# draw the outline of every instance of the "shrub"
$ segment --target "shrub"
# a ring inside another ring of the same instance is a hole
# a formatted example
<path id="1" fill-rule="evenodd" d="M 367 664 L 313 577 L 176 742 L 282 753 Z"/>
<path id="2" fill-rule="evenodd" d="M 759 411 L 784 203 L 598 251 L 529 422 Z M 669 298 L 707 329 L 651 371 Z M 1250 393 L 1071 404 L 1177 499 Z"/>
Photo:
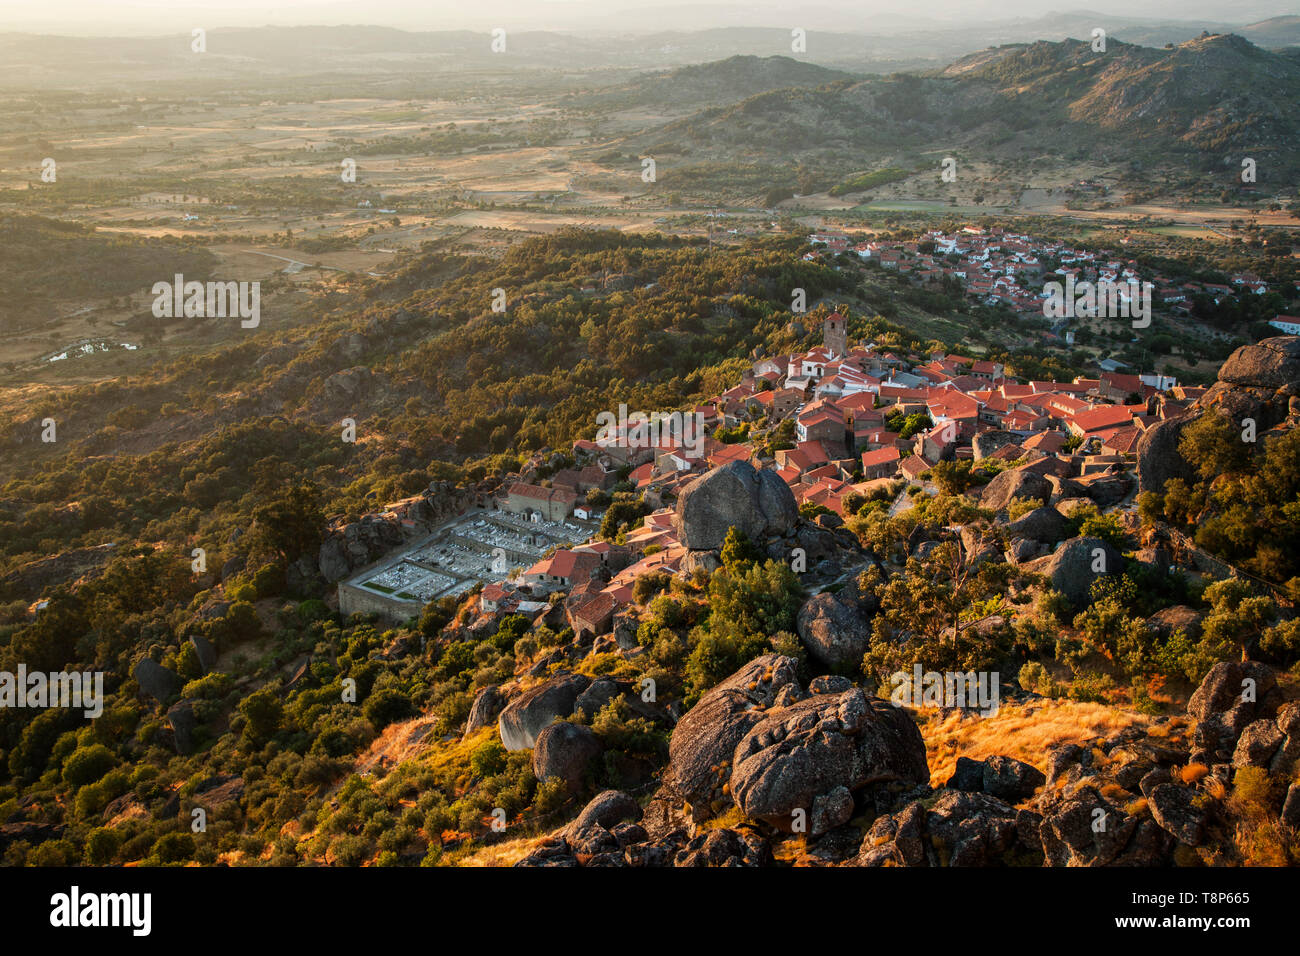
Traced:
<path id="1" fill-rule="evenodd" d="M 79 747 L 65 762 L 63 768 L 63 781 L 75 787 L 79 787 L 95 782 L 104 776 L 117 762 L 115 756 L 103 744 L 94 744 L 88 747 Z"/>
<path id="2" fill-rule="evenodd" d="M 380 730 L 392 723 L 412 716 L 415 711 L 408 696 L 394 689 L 384 689 L 370 695 L 363 706 L 363 714 L 374 726 L 376 730 Z"/>
<path id="3" fill-rule="evenodd" d="M 150 856 L 163 863 L 176 863 L 189 859 L 194 855 L 196 847 L 194 839 L 190 833 L 180 832 L 164 834 L 154 844 Z"/>
<path id="4" fill-rule="evenodd" d="M 507 752 L 501 742 L 495 738 L 486 741 L 474 750 L 470 758 L 470 766 L 475 778 L 480 779 L 497 775 L 505 769 L 507 761 Z"/>
<path id="5" fill-rule="evenodd" d="M 90 831 L 86 838 L 84 852 L 84 860 L 87 865 L 96 866 L 103 866 L 112 862 L 122 841 L 123 837 L 117 830 L 107 827 L 99 827 Z"/>
<path id="6" fill-rule="evenodd" d="M 1011 522 L 1017 520 L 1029 512 L 1041 507 L 1041 502 L 1031 498 L 1026 498 L 1016 497 L 1011 499 L 1007 506 L 1008 518 Z"/>

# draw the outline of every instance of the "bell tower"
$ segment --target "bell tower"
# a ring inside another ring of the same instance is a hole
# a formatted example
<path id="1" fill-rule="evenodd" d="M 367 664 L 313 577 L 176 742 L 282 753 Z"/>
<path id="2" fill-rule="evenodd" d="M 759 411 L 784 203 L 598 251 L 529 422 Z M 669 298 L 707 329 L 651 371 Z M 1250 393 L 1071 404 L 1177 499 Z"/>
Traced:
<path id="1" fill-rule="evenodd" d="M 838 310 L 830 314 L 823 322 L 823 344 L 830 354 L 831 359 L 842 359 L 847 352 L 847 319 Z"/>

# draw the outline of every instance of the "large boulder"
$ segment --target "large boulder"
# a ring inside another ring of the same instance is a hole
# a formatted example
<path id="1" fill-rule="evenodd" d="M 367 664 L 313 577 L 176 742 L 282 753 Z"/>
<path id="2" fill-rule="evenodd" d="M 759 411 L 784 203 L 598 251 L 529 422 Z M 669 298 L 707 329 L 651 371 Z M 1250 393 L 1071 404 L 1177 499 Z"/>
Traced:
<path id="1" fill-rule="evenodd" d="M 490 685 L 483 688 L 474 699 L 466 723 L 464 736 L 468 737 L 480 729 L 490 726 L 495 721 L 506 704 L 506 699 L 498 685 Z"/>
<path id="2" fill-rule="evenodd" d="M 197 726 L 197 721 L 194 714 L 192 704 L 186 700 L 181 700 L 169 708 L 166 715 L 167 721 L 172 731 L 172 741 L 177 754 L 184 756 L 192 755 L 195 747 L 193 736 Z"/>
<path id="3" fill-rule="evenodd" d="M 1197 720 L 1205 720 L 1215 713 L 1227 711 L 1242 705 L 1249 705 L 1252 718 L 1257 704 L 1272 695 L 1276 687 L 1276 675 L 1269 666 L 1256 662 L 1228 662 L 1215 664 L 1188 700 L 1187 714 Z"/>
<path id="4" fill-rule="evenodd" d="M 1231 354 L 1221 367 L 1218 376 L 1219 381 L 1231 384 L 1269 389 L 1277 389 L 1292 383 L 1300 382 L 1300 336 L 1278 336 L 1262 340 L 1257 343 L 1240 347 Z"/>
<path id="5" fill-rule="evenodd" d="M 590 678 L 579 674 L 559 674 L 547 682 L 520 695 L 503 709 L 498 718 L 498 726 L 503 746 L 512 751 L 533 749 L 540 732 L 557 719 L 571 716 L 578 696 L 590 685 Z"/>
<path id="6" fill-rule="evenodd" d="M 870 632 L 867 621 L 856 602 L 846 601 L 836 594 L 822 592 L 807 601 L 799 611 L 797 619 L 798 636 L 812 658 L 823 667 L 839 672 L 857 670 L 869 646 Z"/>
<path id="7" fill-rule="evenodd" d="M 1074 479 L 1049 473 L 1045 476 L 1052 490 L 1048 502 L 1050 506 L 1055 506 L 1061 501 L 1081 497 L 1086 494 L 1083 485 Z"/>
<path id="8" fill-rule="evenodd" d="M 997 755 L 978 762 L 965 757 L 959 757 L 953 777 L 946 783 L 950 789 L 985 793 L 1002 800 L 1015 801 L 1032 796 L 1036 789 L 1046 783 L 1046 775 L 1031 765 L 1007 756 Z"/>
<path id="9" fill-rule="evenodd" d="M 1086 482 L 1086 494 L 1101 508 L 1107 508 L 1117 504 L 1125 498 L 1131 488 L 1132 480 L 1127 472 L 1120 471 L 1101 475 Z"/>
<path id="10" fill-rule="evenodd" d="M 1064 595 L 1078 607 L 1088 603 L 1093 582 L 1103 575 L 1118 574 L 1124 569 L 1122 555 L 1107 543 L 1095 537 L 1076 537 L 1060 544 L 1053 553 L 1028 563 L 1025 568 L 1047 578 L 1052 588 Z"/>
<path id="11" fill-rule="evenodd" d="M 166 703 L 180 693 L 183 683 L 178 675 L 169 669 L 146 657 L 141 659 L 135 666 L 132 673 L 142 692 L 152 697 L 161 703 Z"/>
<path id="12" fill-rule="evenodd" d="M 1261 718 L 1248 725 L 1241 734 L 1234 750 L 1232 764 L 1235 768 L 1250 767 L 1266 768 L 1270 766 L 1274 755 L 1287 737 L 1272 719 Z"/>
<path id="13" fill-rule="evenodd" d="M 846 822 L 853 816 L 855 794 L 872 784 L 899 783 L 911 788 L 930 779 L 923 738 L 908 713 L 877 698 L 868 699 L 857 687 L 840 694 L 816 695 L 768 713 L 754 725 L 736 747 L 730 781 L 733 800 L 746 816 L 787 832 L 794 832 L 798 821 L 806 825 L 808 833 L 814 837 Z"/>
<path id="14" fill-rule="evenodd" d="M 237 805 L 244 795 L 245 782 L 242 776 L 218 774 L 198 784 L 192 796 L 193 804 L 203 807 L 210 815 L 222 809 L 233 804 Z"/>
<path id="15" fill-rule="evenodd" d="M 207 638 L 201 635 L 194 635 L 189 638 L 189 642 L 194 649 L 201 669 L 204 674 L 210 673 L 216 665 L 217 655 L 215 648 Z"/>
<path id="16" fill-rule="evenodd" d="M 582 788 L 585 775 L 590 763 L 602 752 L 603 747 L 596 735 L 589 727 L 564 721 L 559 721 L 543 728 L 538 734 L 533 753 L 533 773 L 539 781 L 558 779 L 563 781 L 570 793 L 578 793 Z"/>
<path id="17" fill-rule="evenodd" d="M 784 534 L 795 526 L 798 516 L 798 507 L 791 490 L 775 472 L 765 469 L 756 469 L 747 462 L 735 461 L 714 469 L 687 485 L 678 500 L 673 521 L 679 541 L 690 550 L 715 550 L 721 548 L 729 528 L 736 527 L 757 544 L 772 535 Z"/>
<path id="18" fill-rule="evenodd" d="M 1208 813 L 1196 799 L 1196 793 L 1189 788 L 1171 783 L 1162 783 L 1150 789 L 1147 799 L 1153 818 L 1160 827 L 1183 844 L 1194 847 L 1200 845 L 1208 819 Z"/>
<path id="19" fill-rule="evenodd" d="M 1048 544 L 1055 544 L 1064 538 L 1067 532 L 1067 521 L 1056 508 L 1039 506 L 1004 526 L 1008 538 L 1026 538 Z"/>
<path id="20" fill-rule="evenodd" d="M 1194 420 L 1196 412 L 1185 416 L 1159 422 L 1145 431 L 1138 440 L 1136 448 L 1136 467 L 1140 492 L 1153 491 L 1158 493 L 1162 492 L 1167 481 L 1177 478 L 1187 481 L 1195 480 L 1195 471 L 1178 450 L 1179 440 L 1183 429 Z"/>
<path id="21" fill-rule="evenodd" d="M 606 790 L 598 794 L 586 806 L 568 827 L 568 833 L 577 834 L 596 826 L 611 830 L 622 821 L 638 821 L 642 814 L 640 806 L 635 799 L 622 791 Z"/>
<path id="22" fill-rule="evenodd" d="M 598 711 L 616 698 L 623 696 L 628 688 L 610 677 L 600 677 L 593 681 L 575 700 L 574 711 L 581 711 L 585 713 L 588 720 L 595 717 Z"/>
<path id="23" fill-rule="evenodd" d="M 669 762 L 663 773 L 663 789 L 676 803 L 685 803 L 693 820 L 705 820 L 727 806 L 726 789 L 737 744 L 763 718 L 765 709 L 772 706 L 786 687 L 798 692 L 797 661 L 779 654 L 768 654 L 751 661 L 705 694 L 676 724 L 669 744 Z"/>
<path id="24" fill-rule="evenodd" d="M 1035 471 L 1020 468 L 1001 472 L 988 483 L 981 495 L 981 506 L 996 511 L 1005 510 L 1013 498 L 1032 499 L 1046 504 L 1052 492 L 1052 488 L 1046 477 Z"/>
<path id="25" fill-rule="evenodd" d="M 1164 608 L 1147 618 L 1147 624 L 1162 636 L 1167 638 L 1180 629 L 1192 641 L 1198 640 L 1201 636 L 1204 614 L 1186 605 L 1173 605 Z"/>

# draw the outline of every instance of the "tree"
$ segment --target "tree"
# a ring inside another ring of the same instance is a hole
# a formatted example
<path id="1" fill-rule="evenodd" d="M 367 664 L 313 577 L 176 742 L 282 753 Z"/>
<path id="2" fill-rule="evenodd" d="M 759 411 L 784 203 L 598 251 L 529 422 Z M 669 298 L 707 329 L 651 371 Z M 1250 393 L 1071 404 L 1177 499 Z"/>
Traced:
<path id="1" fill-rule="evenodd" d="M 930 479 L 944 494 L 951 495 L 961 494 L 978 480 L 976 476 L 972 474 L 972 463 L 968 460 L 960 461 L 940 461 L 930 468 L 927 473 Z"/>
<path id="2" fill-rule="evenodd" d="M 1179 439 L 1179 453 L 1195 468 L 1202 479 L 1211 479 L 1220 475 L 1237 473 L 1246 469 L 1251 461 L 1251 445 L 1242 440 L 1241 429 L 1230 423 L 1226 417 L 1216 412 L 1203 415 L 1183 429 Z"/>
<path id="3" fill-rule="evenodd" d="M 251 750 L 259 747 L 271 738 L 280 728 L 283 715 L 283 705 L 274 689 L 267 687 L 255 692 L 244 699 L 238 706 L 238 710 L 245 720 L 242 739 L 245 748 Z"/>
<path id="4" fill-rule="evenodd" d="M 903 573 L 894 575 L 876 592 L 881 605 L 873 624 L 873 646 L 864 659 L 864 669 L 880 680 L 919 661 L 928 669 L 943 670 L 988 669 L 995 665 L 1002 650 L 982 637 L 972 641 L 965 636 L 966 627 L 983 616 L 979 604 L 1004 594 L 1008 584 L 1017 574 L 1015 567 L 1001 562 L 969 563 L 960 541 L 943 541 L 923 558 L 910 557 Z"/>
<path id="5" fill-rule="evenodd" d="M 723 566 L 729 569 L 740 570 L 741 565 L 752 563 L 760 559 L 760 555 L 744 532 L 735 526 L 731 526 L 728 530 L 721 550 L 720 557 Z"/>
<path id="6" fill-rule="evenodd" d="M 1276 603 L 1269 597 L 1255 596 L 1250 585 L 1241 578 L 1231 577 L 1216 582 L 1205 589 L 1204 598 L 1211 603 L 1211 611 L 1204 620 L 1202 642 L 1215 657 L 1223 660 L 1231 646 L 1239 649 L 1241 662 L 1248 660 L 1250 651 L 1255 641 L 1276 616 Z"/>
<path id="7" fill-rule="evenodd" d="M 302 482 L 288 489 L 254 510 L 251 552 L 256 553 L 261 550 L 279 555 L 289 561 L 295 560 L 303 554 L 315 553 L 321 545 L 324 515 L 321 509 L 319 489 L 311 482 Z"/>

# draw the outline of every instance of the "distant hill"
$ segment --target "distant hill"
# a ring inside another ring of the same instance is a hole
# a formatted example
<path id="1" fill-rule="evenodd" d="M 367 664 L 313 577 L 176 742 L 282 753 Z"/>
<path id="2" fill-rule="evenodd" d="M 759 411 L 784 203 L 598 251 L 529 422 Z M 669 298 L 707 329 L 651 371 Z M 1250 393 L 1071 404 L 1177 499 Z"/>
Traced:
<path id="1" fill-rule="evenodd" d="M 1300 16 L 1279 16 L 1241 27 L 1236 31 L 1258 45 L 1269 48 L 1300 44 Z"/>
<path id="2" fill-rule="evenodd" d="M 1259 152 L 1290 170 L 1297 165 L 1289 145 L 1300 139 L 1300 57 L 1263 50 L 1238 35 L 1206 35 L 1169 48 L 1142 47 L 1110 39 L 1105 53 L 1094 53 L 1089 42 L 1074 40 L 1001 46 L 966 56 L 940 70 L 761 92 L 724 108 L 709 109 L 644 133 L 640 145 L 671 144 L 699 156 L 718 156 L 744 146 L 750 158 L 846 160 L 849 150 L 856 165 L 904 150 L 966 146 L 983 154 L 1060 155 L 1066 150 L 1117 153 L 1127 148 L 1164 160 L 1178 153 L 1200 167 Z"/>
<path id="3" fill-rule="evenodd" d="M 1111 41 L 1105 54 L 1094 53 L 1088 42 L 1037 43 L 976 54 L 958 61 L 940 75 L 961 81 L 992 83 L 999 97 L 1018 106 L 1046 111 L 1049 115 L 1152 143 L 1173 141 L 1203 150 L 1286 146 L 1300 137 L 1300 69 L 1293 58 L 1270 53 L 1235 35 L 1209 35 L 1166 49 L 1154 49 Z"/>
<path id="4" fill-rule="evenodd" d="M 760 57 L 739 54 L 719 61 L 646 74 L 629 82 L 595 92 L 575 94 L 566 98 L 566 105 L 582 108 L 627 108 L 632 106 L 701 105 L 731 103 L 759 92 L 788 88 L 815 87 L 838 81 L 858 79 L 852 74 L 783 56 Z"/>

